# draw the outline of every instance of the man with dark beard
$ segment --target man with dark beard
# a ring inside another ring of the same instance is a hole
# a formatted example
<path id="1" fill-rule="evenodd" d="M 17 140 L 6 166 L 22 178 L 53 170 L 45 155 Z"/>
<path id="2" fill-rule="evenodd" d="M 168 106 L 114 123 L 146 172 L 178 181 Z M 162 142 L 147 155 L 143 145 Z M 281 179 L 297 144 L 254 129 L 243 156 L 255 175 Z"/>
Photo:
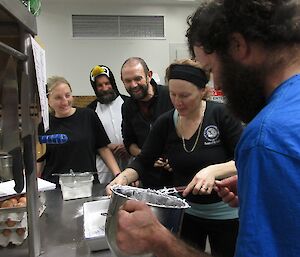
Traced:
<path id="1" fill-rule="evenodd" d="M 121 130 L 122 117 L 121 112 L 121 107 L 124 101 L 127 97 L 119 93 L 114 76 L 110 69 L 104 65 L 97 65 L 90 71 L 90 83 L 97 97 L 97 99 L 90 103 L 88 107 L 94 110 L 98 115 L 111 142 L 108 146 L 113 153 L 120 169 L 124 169 L 127 165 L 130 158 L 124 145 Z M 100 183 L 107 184 L 112 180 L 113 176 L 101 158 L 97 155 L 96 161 L 96 165 L 98 173 L 98 178 Z"/>
<path id="2" fill-rule="evenodd" d="M 137 156 L 141 151 L 141 149 L 147 137 L 152 125 L 159 116 L 165 112 L 173 108 L 169 95 L 168 87 L 159 85 L 152 79 L 152 72 L 148 67 L 146 63 L 142 58 L 136 57 L 131 57 L 124 62 L 121 68 L 121 78 L 130 97 L 122 106 L 122 115 L 123 119 L 122 124 L 122 133 L 125 145 L 127 149 L 132 156 Z M 166 159 L 162 157 L 155 163 L 155 167 L 149 167 L 146 177 L 140 177 L 144 188 L 158 188 L 172 184 L 171 178 L 172 174 L 169 172 L 170 168 Z"/>
<path id="3" fill-rule="evenodd" d="M 187 33 L 190 50 L 195 57 L 205 68 L 213 73 L 216 86 L 221 87 L 227 97 L 229 107 L 239 118 L 248 123 L 237 147 L 235 159 L 238 172 L 238 185 L 236 185 L 236 177 L 217 182 L 215 188 L 227 203 L 234 207 L 239 204 L 240 226 L 235 257 L 265 257 L 300 256 L 299 238 L 300 234 L 300 201 L 300 135 L 299 131 L 300 121 L 300 2 L 296 0 L 222 0 L 216 0 L 203 3 L 189 19 L 189 27 Z M 128 201 L 119 213 L 117 240 L 122 252 L 138 254 L 152 252 L 158 257 L 174 257 L 181 256 L 198 257 L 207 255 L 197 252 L 184 244 L 170 234 L 157 220 L 144 203 Z M 235 187 L 238 186 L 238 196 Z"/>

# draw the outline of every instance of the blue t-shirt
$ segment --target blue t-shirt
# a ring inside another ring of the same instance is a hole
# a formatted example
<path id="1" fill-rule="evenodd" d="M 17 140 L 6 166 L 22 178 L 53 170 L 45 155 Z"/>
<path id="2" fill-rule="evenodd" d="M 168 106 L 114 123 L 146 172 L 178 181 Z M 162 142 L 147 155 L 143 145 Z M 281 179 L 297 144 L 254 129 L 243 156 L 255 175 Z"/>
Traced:
<path id="1" fill-rule="evenodd" d="M 281 84 L 268 99 L 268 103 L 246 128 L 236 149 L 236 163 L 238 170 L 238 191 L 240 207 L 240 226 L 235 257 L 300 257 L 300 251 L 300 75 L 295 75 Z"/>

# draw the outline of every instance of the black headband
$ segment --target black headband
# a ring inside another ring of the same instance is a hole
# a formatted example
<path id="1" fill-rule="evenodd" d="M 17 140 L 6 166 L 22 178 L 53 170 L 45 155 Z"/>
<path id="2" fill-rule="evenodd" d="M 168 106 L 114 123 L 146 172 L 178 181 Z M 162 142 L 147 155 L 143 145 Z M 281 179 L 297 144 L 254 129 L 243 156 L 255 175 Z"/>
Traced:
<path id="1" fill-rule="evenodd" d="M 180 64 L 172 64 L 170 67 L 170 71 L 169 80 L 172 79 L 178 79 L 187 81 L 192 83 L 199 88 L 205 88 L 205 87 L 209 80 L 208 79 L 205 73 L 202 69 L 190 65 Z"/>

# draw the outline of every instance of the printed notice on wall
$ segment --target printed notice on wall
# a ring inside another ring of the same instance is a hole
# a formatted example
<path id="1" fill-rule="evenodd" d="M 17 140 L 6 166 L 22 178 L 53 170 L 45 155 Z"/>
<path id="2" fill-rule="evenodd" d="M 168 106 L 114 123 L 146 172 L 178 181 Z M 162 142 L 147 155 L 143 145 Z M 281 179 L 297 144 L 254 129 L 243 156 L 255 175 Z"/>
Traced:
<path id="1" fill-rule="evenodd" d="M 45 130 L 45 133 L 49 128 L 49 116 L 48 105 L 48 101 L 46 93 L 46 65 L 45 54 L 45 50 L 41 48 L 41 46 L 35 41 L 33 37 L 31 37 L 32 46 L 34 59 L 38 89 L 41 107 L 41 113 Z"/>

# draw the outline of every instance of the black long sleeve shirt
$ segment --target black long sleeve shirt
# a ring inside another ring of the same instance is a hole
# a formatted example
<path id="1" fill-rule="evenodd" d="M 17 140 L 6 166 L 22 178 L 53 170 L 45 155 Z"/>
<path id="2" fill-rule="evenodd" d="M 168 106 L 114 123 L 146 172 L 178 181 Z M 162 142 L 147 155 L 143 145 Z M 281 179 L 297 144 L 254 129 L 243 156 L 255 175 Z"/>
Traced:
<path id="1" fill-rule="evenodd" d="M 147 176 L 147 167 L 153 166 L 156 159 L 164 153 L 170 164 L 173 170 L 173 186 L 180 186 L 187 185 L 193 178 L 196 173 L 202 169 L 210 165 L 226 162 L 234 159 L 234 151 L 243 129 L 241 123 L 230 114 L 223 104 L 208 101 L 206 108 L 198 142 L 194 151 L 190 153 L 185 152 L 181 138 L 177 135 L 174 119 L 174 110 L 169 111 L 158 118 L 149 134 L 140 154 L 136 158 L 129 166 L 137 171 L 140 176 Z M 209 203 L 221 201 L 221 200 L 214 191 L 211 195 L 205 196 L 197 196 L 189 195 L 188 199 L 192 202 L 205 203 Z M 187 149 L 191 149 L 196 140 L 198 129 L 189 140 L 185 140 Z"/>

